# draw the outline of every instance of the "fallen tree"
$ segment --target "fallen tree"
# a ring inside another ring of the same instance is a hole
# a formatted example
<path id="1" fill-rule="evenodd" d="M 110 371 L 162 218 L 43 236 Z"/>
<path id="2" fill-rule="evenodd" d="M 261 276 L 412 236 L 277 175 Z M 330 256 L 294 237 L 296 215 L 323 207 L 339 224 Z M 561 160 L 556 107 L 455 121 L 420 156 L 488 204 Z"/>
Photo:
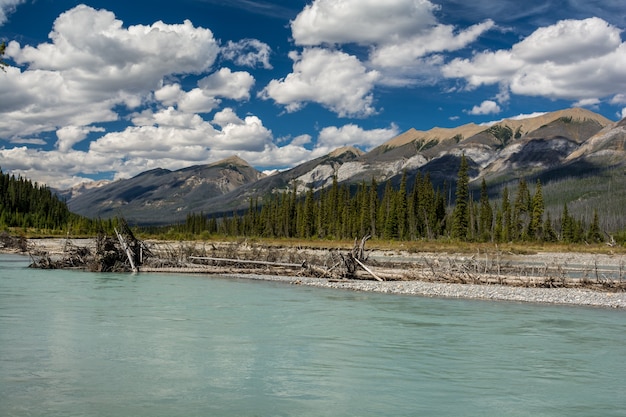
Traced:
<path id="1" fill-rule="evenodd" d="M 412 257 L 413 261 L 400 260 L 396 257 L 381 258 L 380 254 L 372 259 L 365 249 L 368 236 L 356 241 L 351 249 L 324 249 L 295 246 L 281 246 L 253 243 L 246 240 L 235 242 L 142 242 L 129 234 L 124 237 L 126 245 L 117 237 L 101 235 L 95 240 L 95 247 L 88 248 L 75 246 L 68 238 L 61 254 L 53 255 L 42 253 L 34 255 L 33 267 L 44 268 L 80 268 L 91 271 L 108 272 L 129 272 L 133 270 L 131 258 L 138 271 L 213 274 L 254 274 L 318 278 L 330 280 L 371 280 L 384 281 L 415 280 L 453 283 L 558 288 L 590 288 L 595 290 L 626 291 L 626 259 L 608 269 L 592 263 L 582 266 L 569 266 L 566 261 L 556 259 L 542 263 L 512 263 L 502 251 L 483 252 L 476 255 L 436 253 Z"/>

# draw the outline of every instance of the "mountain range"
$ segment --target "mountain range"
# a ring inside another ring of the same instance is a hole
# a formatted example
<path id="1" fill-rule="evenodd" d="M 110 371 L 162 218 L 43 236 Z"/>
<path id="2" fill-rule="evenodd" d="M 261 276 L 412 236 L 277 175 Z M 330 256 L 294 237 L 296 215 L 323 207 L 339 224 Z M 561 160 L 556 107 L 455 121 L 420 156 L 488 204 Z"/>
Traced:
<path id="1" fill-rule="evenodd" d="M 270 175 L 263 174 L 238 157 L 232 157 L 212 164 L 194 166 L 175 171 L 156 169 L 142 173 L 132 178 L 101 184 L 85 185 L 62 193 L 73 212 L 91 217 L 123 216 L 133 224 L 165 224 L 183 221 L 189 213 L 221 214 L 246 209 L 251 198 L 291 190 L 295 186 L 299 192 L 309 189 L 318 190 L 330 185 L 335 177 L 340 184 L 370 183 L 374 178 L 380 185 L 389 180 L 396 185 L 404 173 L 410 185 L 418 172 L 428 173 L 435 186 L 454 186 L 461 156 L 465 155 L 470 167 L 470 177 L 476 184 L 484 178 L 494 194 L 505 185 L 514 184 L 522 177 L 531 182 L 539 179 L 545 184 L 589 178 L 609 178 L 622 186 L 613 187 L 612 195 L 624 193 L 626 158 L 626 119 L 615 122 L 588 110 L 573 108 L 520 119 L 505 119 L 489 125 L 468 124 L 454 128 L 436 128 L 426 131 L 411 129 L 366 153 L 354 147 L 345 147 L 287 170 Z M 598 198 L 598 193 L 591 193 L 590 198 Z"/>

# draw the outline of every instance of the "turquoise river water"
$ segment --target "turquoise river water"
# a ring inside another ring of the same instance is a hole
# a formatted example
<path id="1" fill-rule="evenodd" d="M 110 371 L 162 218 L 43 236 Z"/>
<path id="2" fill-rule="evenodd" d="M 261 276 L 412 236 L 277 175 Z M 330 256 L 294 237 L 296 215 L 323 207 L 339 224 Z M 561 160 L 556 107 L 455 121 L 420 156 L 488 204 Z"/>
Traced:
<path id="1" fill-rule="evenodd" d="M 442 299 L 355 292 L 213 276 L 162 274 L 101 274 L 67 271 L 47 271 L 27 269 L 28 258 L 0 254 L 0 416 L 404 416 L 626 416 L 626 311 L 517 303 Z"/>

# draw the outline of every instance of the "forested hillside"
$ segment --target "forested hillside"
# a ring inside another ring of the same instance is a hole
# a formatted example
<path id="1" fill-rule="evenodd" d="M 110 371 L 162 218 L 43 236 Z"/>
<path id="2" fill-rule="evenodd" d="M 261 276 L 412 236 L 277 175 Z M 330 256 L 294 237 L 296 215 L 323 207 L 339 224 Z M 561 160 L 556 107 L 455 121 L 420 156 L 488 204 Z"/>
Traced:
<path id="1" fill-rule="evenodd" d="M 39 233 L 44 232 L 66 232 L 70 231 L 74 234 L 85 234 L 94 233 L 106 224 L 71 213 L 65 202 L 60 200 L 48 187 L 39 185 L 27 179 L 3 173 L 0 169 L 0 230 L 6 230 L 12 228 L 20 228 L 25 231 L 33 230 Z"/>
<path id="2" fill-rule="evenodd" d="M 596 210 L 587 215 L 571 212 L 565 203 L 556 216 L 546 210 L 541 181 L 529 185 L 523 178 L 513 189 L 505 187 L 498 199 L 490 198 L 483 180 L 479 198 L 474 199 L 468 185 L 468 163 L 463 155 L 455 187 L 434 188 L 428 173 L 418 176 L 410 186 L 405 175 L 397 187 L 392 187 L 390 180 L 381 187 L 374 181 L 362 183 L 355 189 L 333 182 L 332 186 L 316 193 L 310 188 L 304 195 L 298 195 L 295 188 L 291 192 L 271 194 L 262 200 L 251 199 L 248 210 L 240 213 L 236 212 L 219 218 L 205 216 L 201 213 L 188 215 L 185 223 L 177 226 L 179 232 L 196 235 L 203 233 L 236 236 L 291 238 L 352 239 L 368 235 L 378 239 L 403 241 L 446 238 L 462 241 L 481 242 L 540 242 L 597 243 L 612 239 L 611 235 L 620 231 L 612 230 L 607 233 L 600 227 L 601 221 Z M 450 189 L 455 189 L 455 196 L 450 195 Z"/>

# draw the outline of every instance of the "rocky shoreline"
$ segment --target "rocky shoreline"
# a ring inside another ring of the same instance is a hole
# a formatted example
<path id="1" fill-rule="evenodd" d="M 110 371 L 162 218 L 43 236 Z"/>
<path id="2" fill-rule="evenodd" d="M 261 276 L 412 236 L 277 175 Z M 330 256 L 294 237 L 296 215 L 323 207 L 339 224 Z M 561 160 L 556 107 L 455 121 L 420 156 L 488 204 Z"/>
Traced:
<path id="1" fill-rule="evenodd" d="M 474 255 L 447 253 L 407 253 L 399 251 L 368 250 L 372 268 L 383 276 L 386 270 L 390 278 L 376 282 L 365 274 L 366 279 L 339 279 L 327 276 L 310 277 L 296 269 L 277 271 L 266 268 L 235 268 L 213 265 L 196 265 L 188 262 L 188 254 L 201 249 L 205 253 L 209 251 L 205 242 L 148 242 L 154 251 L 179 256 L 180 264 L 163 267 L 141 268 L 143 272 L 169 272 L 227 276 L 240 278 L 282 282 L 292 284 L 336 289 L 431 297 L 457 298 L 571 305 L 626 309 L 626 293 L 623 289 L 626 279 L 626 254 L 558 253 L 540 253 L 523 255 L 502 253 L 479 253 Z M 288 256 L 294 262 L 300 262 L 304 259 L 327 260 L 329 249 L 293 248 L 261 248 L 244 244 L 237 248 L 237 256 L 244 256 L 249 259 L 265 259 Z M 66 239 L 40 239 L 28 242 L 30 246 L 49 254 L 61 254 L 67 244 Z M 81 239 L 70 242 L 75 247 L 90 247 L 94 245 L 94 239 Z M 618 282 L 620 286 L 607 291 L 607 281 Z M 587 280 L 589 285 L 582 287 L 571 284 L 577 280 Z M 212 250 L 221 243 L 208 243 Z M 572 273 L 580 278 L 571 278 Z"/>
<path id="2" fill-rule="evenodd" d="M 534 288 L 499 285 L 462 284 L 438 282 L 428 282 L 416 280 L 410 281 L 387 281 L 383 282 L 354 280 L 331 280 L 320 278 L 292 277 L 250 274 L 225 274 L 234 278 L 273 281 L 291 284 L 334 289 L 373 292 L 389 294 L 444 298 L 470 299 L 500 301 L 583 306 L 605 308 L 626 309 L 626 292 L 603 292 L 577 288 Z"/>

